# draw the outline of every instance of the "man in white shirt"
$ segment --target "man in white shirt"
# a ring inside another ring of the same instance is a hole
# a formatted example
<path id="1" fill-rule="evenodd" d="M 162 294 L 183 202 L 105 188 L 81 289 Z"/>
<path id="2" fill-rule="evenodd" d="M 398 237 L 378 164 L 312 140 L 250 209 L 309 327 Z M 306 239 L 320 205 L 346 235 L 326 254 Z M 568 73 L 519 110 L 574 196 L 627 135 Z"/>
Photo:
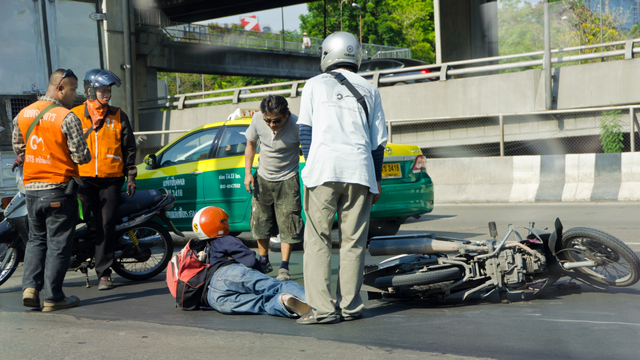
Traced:
<path id="1" fill-rule="evenodd" d="M 364 264 L 364 252 L 367 240 L 371 205 L 377 201 L 381 192 L 380 184 L 382 164 L 387 137 L 384 114 L 378 89 L 357 74 L 361 59 L 361 45 L 354 35 L 344 32 L 336 32 L 327 37 L 322 46 L 321 70 L 325 73 L 308 80 L 303 89 L 298 122 L 302 149 L 307 161 L 301 173 L 304 184 L 304 197 L 303 206 L 307 219 L 305 230 L 304 276 L 306 299 L 313 310 L 298 320 L 300 324 L 332 323 L 357 319 L 361 317 L 365 305 L 359 293 L 362 283 Z M 341 240 L 340 265 L 335 306 L 330 292 L 331 284 L 331 230 L 337 212 Z M 347 83 L 351 85 L 354 91 L 350 90 Z"/>
<path id="2" fill-rule="evenodd" d="M 311 41 L 306 32 L 304 33 L 303 34 L 303 40 L 302 42 L 303 52 L 306 53 L 310 52 L 311 46 Z"/>

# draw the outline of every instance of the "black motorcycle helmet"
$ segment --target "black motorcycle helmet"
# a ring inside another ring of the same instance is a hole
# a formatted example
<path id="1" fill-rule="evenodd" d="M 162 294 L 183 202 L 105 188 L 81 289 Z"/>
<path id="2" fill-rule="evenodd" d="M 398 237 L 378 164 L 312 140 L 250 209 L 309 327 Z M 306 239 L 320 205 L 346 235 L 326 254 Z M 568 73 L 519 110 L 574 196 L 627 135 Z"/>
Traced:
<path id="1" fill-rule="evenodd" d="M 83 80 L 84 92 L 85 96 L 88 96 L 88 99 L 96 99 L 96 88 L 109 86 L 116 85 L 118 88 L 121 84 L 121 81 L 116 75 L 111 72 L 107 70 L 93 69 L 88 71 L 85 75 Z"/>

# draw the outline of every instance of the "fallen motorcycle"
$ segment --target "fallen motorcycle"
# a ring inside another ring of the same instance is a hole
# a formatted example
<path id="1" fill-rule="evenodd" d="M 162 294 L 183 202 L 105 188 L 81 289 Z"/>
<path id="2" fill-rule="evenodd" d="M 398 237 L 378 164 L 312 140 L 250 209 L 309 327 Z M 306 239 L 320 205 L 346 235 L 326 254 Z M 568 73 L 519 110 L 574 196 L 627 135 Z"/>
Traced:
<path id="1" fill-rule="evenodd" d="M 497 291 L 502 301 L 508 302 L 508 294 L 535 295 L 555 284 L 561 277 L 568 277 L 597 288 L 606 286 L 623 287 L 634 285 L 640 278 L 640 260 L 630 248 L 617 238 L 600 230 L 583 227 L 573 228 L 563 233 L 563 227 L 560 220 L 556 218 L 553 231 L 534 228 L 534 223 L 529 224 L 527 237 L 523 238 L 511 225 L 505 237 L 499 242 L 495 222 L 488 223 L 491 239 L 483 241 L 474 241 L 436 236 L 432 234 L 403 235 L 372 238 L 369 244 L 369 251 L 372 256 L 396 255 L 376 265 L 365 267 L 363 290 L 368 291 L 369 299 L 396 298 L 429 299 L 442 302 L 463 301 L 479 296 L 484 298 Z M 516 242 L 506 242 L 512 234 Z"/>
<path id="2" fill-rule="evenodd" d="M 125 193 L 121 193 L 121 203 L 116 213 L 115 242 L 116 240 L 114 261 L 112 268 L 118 275 L 130 280 L 144 280 L 154 277 L 165 269 L 173 253 L 173 241 L 168 231 L 154 219 L 160 220 L 177 235 L 184 236 L 171 222 L 166 213 L 174 204 L 176 198 L 165 189 L 137 191 L 132 199 Z M 23 259 L 25 246 L 28 240 L 28 219 L 24 192 L 18 192 L 4 211 L 5 218 L 0 224 L 0 285 L 7 281 Z M 90 287 L 88 271 L 95 267 L 94 257 L 95 245 L 94 241 L 95 231 L 85 223 L 79 223 L 76 227 L 69 270 L 81 271 L 85 275 L 87 287 Z"/>

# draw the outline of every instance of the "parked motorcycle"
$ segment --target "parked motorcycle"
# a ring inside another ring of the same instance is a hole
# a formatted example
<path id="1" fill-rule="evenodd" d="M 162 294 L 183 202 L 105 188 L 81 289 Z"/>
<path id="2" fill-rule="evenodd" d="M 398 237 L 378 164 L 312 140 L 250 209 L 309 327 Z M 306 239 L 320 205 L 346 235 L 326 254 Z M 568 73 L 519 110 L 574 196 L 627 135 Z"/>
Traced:
<path id="1" fill-rule="evenodd" d="M 171 222 L 166 213 L 174 204 L 176 198 L 165 189 L 137 191 L 132 199 L 125 193 L 121 193 L 121 203 L 117 211 L 115 233 L 116 242 L 114 262 L 111 268 L 119 275 L 130 280 L 145 280 L 155 276 L 165 269 L 173 253 L 173 241 L 168 231 L 154 219 L 160 220 L 177 235 L 184 236 Z M 7 281 L 17 268 L 19 262 L 23 261 L 25 247 L 28 240 L 28 220 L 24 190 L 22 189 L 11 201 L 4 212 L 5 218 L 0 224 L 0 285 Z M 90 228 L 87 223 L 79 223 L 76 227 L 69 270 L 81 271 L 85 275 L 87 287 L 90 287 L 88 271 L 95 267 L 94 255 L 95 247 L 95 230 Z"/>
<path id="2" fill-rule="evenodd" d="M 529 224 L 527 237 L 523 239 L 511 225 L 505 237 L 499 242 L 495 222 L 488 223 L 492 240 L 473 241 L 438 236 L 431 234 L 404 235 L 373 238 L 369 244 L 369 251 L 372 256 L 397 255 L 376 265 L 365 267 L 363 290 L 368 290 L 369 299 L 396 298 L 430 299 L 443 302 L 467 300 L 475 296 L 486 297 L 495 292 L 499 293 L 501 301 L 508 302 L 508 294 L 535 295 L 553 285 L 562 277 L 568 277 L 600 289 L 605 286 L 624 287 L 634 285 L 640 278 L 640 260 L 630 248 L 617 238 L 600 230 L 583 227 L 573 228 L 563 233 L 563 227 L 560 220 L 556 218 L 553 232 L 534 228 L 534 223 Z M 512 234 L 516 242 L 506 242 Z"/>

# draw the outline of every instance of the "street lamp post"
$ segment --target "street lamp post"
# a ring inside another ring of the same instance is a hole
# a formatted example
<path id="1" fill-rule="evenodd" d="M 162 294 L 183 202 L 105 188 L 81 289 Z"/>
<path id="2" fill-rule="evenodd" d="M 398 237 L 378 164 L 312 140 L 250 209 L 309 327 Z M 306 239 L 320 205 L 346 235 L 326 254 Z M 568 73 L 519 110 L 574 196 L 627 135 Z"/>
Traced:
<path id="1" fill-rule="evenodd" d="M 340 31 L 343 31 L 343 27 L 342 14 L 342 4 L 346 1 L 348 0 L 341 0 L 340 5 Z"/>
<path id="2" fill-rule="evenodd" d="M 362 6 L 355 3 L 353 3 L 352 6 L 353 7 L 358 9 L 359 17 L 359 36 L 360 42 L 362 45 L 362 19 L 361 14 Z"/>

